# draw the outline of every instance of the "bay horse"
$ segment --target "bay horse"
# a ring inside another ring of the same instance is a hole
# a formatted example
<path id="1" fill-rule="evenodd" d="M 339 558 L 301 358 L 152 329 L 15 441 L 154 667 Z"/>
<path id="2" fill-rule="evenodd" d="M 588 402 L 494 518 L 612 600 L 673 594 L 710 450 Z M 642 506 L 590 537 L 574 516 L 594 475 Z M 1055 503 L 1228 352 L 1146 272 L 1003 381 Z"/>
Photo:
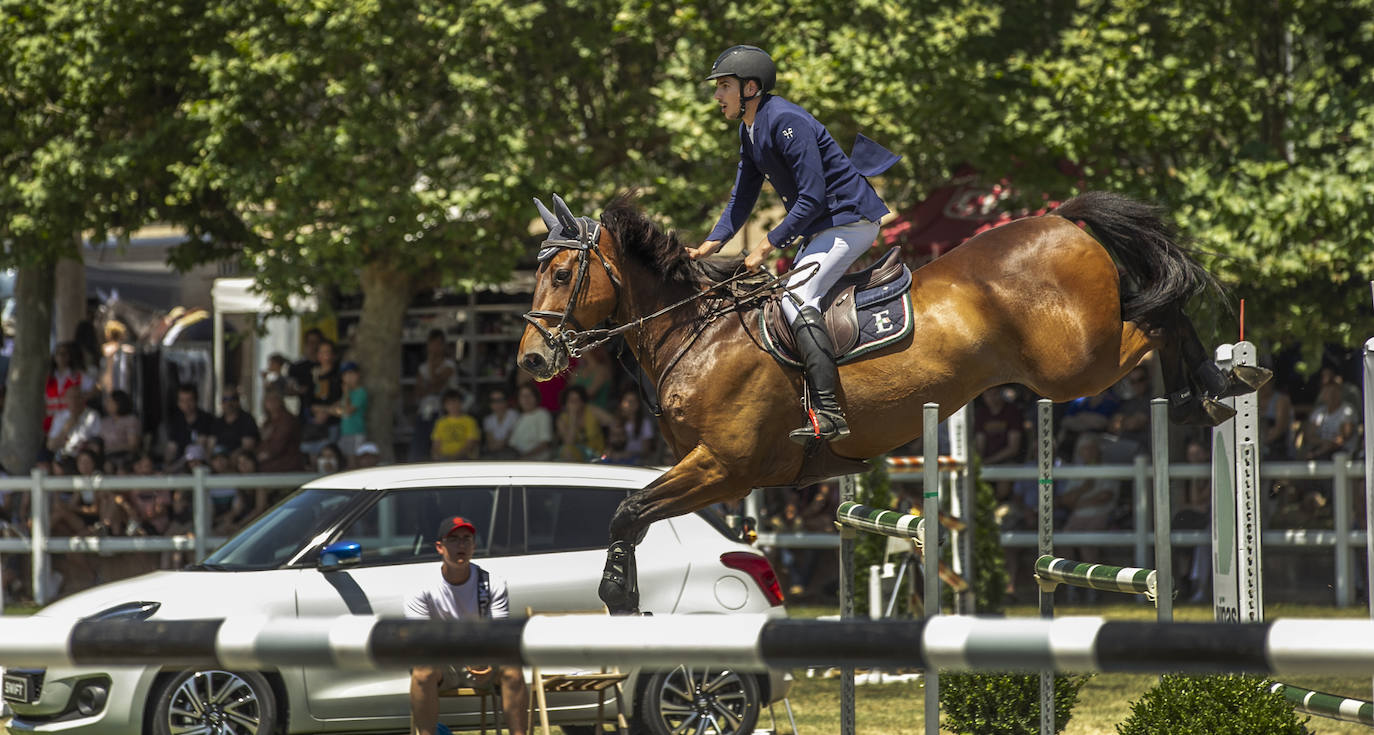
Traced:
<path id="1" fill-rule="evenodd" d="M 904 339 L 840 368 L 840 396 L 853 433 L 829 445 L 799 447 L 787 435 L 802 417 L 803 373 L 781 364 L 761 348 L 757 305 L 738 304 L 713 287 L 737 267 L 741 259 L 690 260 L 675 233 L 664 233 L 636 207 L 632 191 L 613 200 L 597 221 L 575 216 L 555 195 L 555 215 L 535 200 L 550 233 L 540 250 L 533 304 L 520 345 L 518 365 L 541 381 L 562 373 L 595 332 L 582 325 L 615 325 L 658 393 L 660 430 L 678 463 L 620 504 L 610 523 L 610 547 L 599 595 L 614 613 L 638 611 L 634 549 L 650 523 L 744 497 L 754 487 L 794 485 L 856 470 L 858 460 L 879 456 L 920 436 L 923 403 L 938 402 L 942 419 L 989 387 L 1016 382 L 1057 403 L 1097 394 L 1116 383 L 1151 350 L 1158 350 L 1167 393 L 1187 399 L 1172 406 L 1174 418 L 1212 424 L 1227 410 L 1194 388 L 1194 368 L 1208 356 L 1183 310 L 1184 302 L 1216 281 L 1180 247 L 1156 207 L 1113 194 L 1091 192 L 1069 200 L 1049 214 L 1014 221 L 974 237 L 914 272 L 911 286 L 915 331 Z"/>

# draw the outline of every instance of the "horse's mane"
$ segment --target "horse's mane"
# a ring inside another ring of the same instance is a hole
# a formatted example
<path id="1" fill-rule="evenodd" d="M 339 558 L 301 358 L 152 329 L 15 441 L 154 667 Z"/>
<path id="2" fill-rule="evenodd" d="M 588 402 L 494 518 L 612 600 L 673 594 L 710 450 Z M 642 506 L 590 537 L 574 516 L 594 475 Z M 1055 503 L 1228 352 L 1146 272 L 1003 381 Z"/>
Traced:
<path id="1" fill-rule="evenodd" d="M 644 214 L 636 204 L 638 193 L 634 188 L 616 196 L 601 214 L 601 223 L 610 231 L 626 254 L 654 273 L 660 274 L 666 282 L 694 288 L 724 280 L 734 274 L 742 263 L 743 257 L 711 258 L 695 261 L 689 258 L 676 232 L 665 232 Z"/>

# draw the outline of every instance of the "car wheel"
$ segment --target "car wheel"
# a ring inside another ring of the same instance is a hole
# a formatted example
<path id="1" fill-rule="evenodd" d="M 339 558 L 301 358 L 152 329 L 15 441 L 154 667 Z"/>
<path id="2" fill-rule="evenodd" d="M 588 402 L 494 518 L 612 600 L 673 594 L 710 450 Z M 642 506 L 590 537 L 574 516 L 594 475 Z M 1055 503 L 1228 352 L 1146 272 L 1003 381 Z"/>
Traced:
<path id="1" fill-rule="evenodd" d="M 277 711 L 274 691 L 264 676 L 256 672 L 233 672 L 221 670 L 190 670 L 181 672 L 165 682 L 157 692 L 151 730 L 152 735 L 177 735 L 193 732 L 208 735 L 271 735 L 276 728 Z"/>
<path id="2" fill-rule="evenodd" d="M 648 733 L 655 735 L 673 735 L 681 733 L 699 733 L 703 735 L 746 735 L 752 732 L 760 714 L 760 691 L 755 676 L 728 668 L 700 666 L 681 666 L 668 671 L 655 673 L 647 681 L 639 707 L 640 717 Z"/>

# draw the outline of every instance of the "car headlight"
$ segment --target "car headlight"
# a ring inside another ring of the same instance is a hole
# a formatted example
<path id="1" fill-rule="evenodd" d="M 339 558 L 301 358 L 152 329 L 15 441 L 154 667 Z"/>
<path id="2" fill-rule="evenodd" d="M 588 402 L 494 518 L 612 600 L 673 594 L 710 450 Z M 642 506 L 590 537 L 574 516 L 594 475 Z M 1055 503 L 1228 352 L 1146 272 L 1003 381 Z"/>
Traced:
<path id="1" fill-rule="evenodd" d="M 143 621 L 151 617 L 160 607 L 160 602 L 146 601 L 136 601 L 134 602 L 123 603 L 83 618 L 84 621 Z"/>

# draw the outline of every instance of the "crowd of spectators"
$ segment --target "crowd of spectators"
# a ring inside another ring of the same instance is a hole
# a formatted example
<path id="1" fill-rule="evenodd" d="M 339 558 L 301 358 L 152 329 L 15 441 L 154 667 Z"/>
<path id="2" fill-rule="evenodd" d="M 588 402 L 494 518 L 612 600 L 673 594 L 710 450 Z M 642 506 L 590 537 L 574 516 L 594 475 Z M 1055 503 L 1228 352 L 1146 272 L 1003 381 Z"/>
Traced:
<path id="1" fill-rule="evenodd" d="M 57 344 L 45 384 L 44 442 L 36 466 L 51 475 L 139 477 L 191 472 L 202 466 L 212 476 L 300 472 L 325 473 L 377 465 L 386 452 L 367 436 L 368 393 L 360 368 L 318 330 L 308 331 L 297 359 L 272 354 L 263 375 L 259 421 L 234 385 L 223 385 L 217 412 L 208 411 L 195 384 L 178 385 L 165 416 L 144 417 L 132 396 L 134 377 L 127 329 L 113 321 L 106 326 L 103 345 Z M 396 461 L 495 459 L 657 465 L 672 463 L 636 381 L 615 370 L 604 350 L 586 354 L 561 376 L 541 384 L 524 378 L 474 395 L 462 390 L 452 346 L 438 329 L 430 334 L 403 420 L 410 429 L 409 443 L 396 446 Z M 1358 392 L 1340 362 L 1332 362 L 1306 383 L 1283 371 L 1259 393 L 1264 460 L 1325 460 L 1340 452 L 1356 454 L 1362 446 Z M 1129 463 L 1150 451 L 1149 397 L 1159 392 L 1144 364 L 1103 393 L 1056 406 L 1055 461 L 1079 465 Z M 55 493 L 50 500 L 51 533 L 58 536 L 169 536 L 192 531 L 191 497 L 188 490 L 86 491 Z M 1035 397 L 1021 386 L 999 386 L 983 392 L 973 403 L 974 448 L 985 465 L 1035 463 Z M 1056 526 L 1064 530 L 1130 529 L 1135 522 L 1129 485 L 1120 480 L 1086 479 L 1056 483 Z M 838 491 L 832 482 L 809 487 L 768 491 L 760 528 L 775 531 L 831 532 Z M 1331 528 L 1331 482 L 1279 483 L 1268 489 L 1266 528 Z M 214 536 L 233 534 L 271 506 L 287 490 L 245 487 L 241 479 L 209 489 Z M 832 591 L 835 575 L 831 555 L 810 549 L 774 549 L 778 570 L 794 598 Z M 1034 480 L 995 482 L 996 520 L 1003 530 L 1034 529 L 1036 488 Z M 1177 481 L 1173 500 L 1175 528 L 1207 528 L 1211 488 L 1206 480 Z M 114 556 L 70 554 L 58 557 L 69 588 L 130 574 Z M 1203 431 L 1172 428 L 1171 457 L 1206 463 L 1211 439 Z M 0 528 L 23 534 L 30 519 L 27 492 L 0 493 Z M 1199 595 L 1206 582 L 1206 549 L 1181 549 L 1175 566 Z M 1011 580 L 1029 580 L 1030 552 L 1009 549 L 1006 559 Z M 140 566 L 171 568 L 186 562 L 178 552 L 141 555 Z M 7 559 L 6 583 L 14 593 L 24 582 L 17 554 Z M 1064 554 L 1111 562 L 1111 550 L 1064 548 Z"/>

